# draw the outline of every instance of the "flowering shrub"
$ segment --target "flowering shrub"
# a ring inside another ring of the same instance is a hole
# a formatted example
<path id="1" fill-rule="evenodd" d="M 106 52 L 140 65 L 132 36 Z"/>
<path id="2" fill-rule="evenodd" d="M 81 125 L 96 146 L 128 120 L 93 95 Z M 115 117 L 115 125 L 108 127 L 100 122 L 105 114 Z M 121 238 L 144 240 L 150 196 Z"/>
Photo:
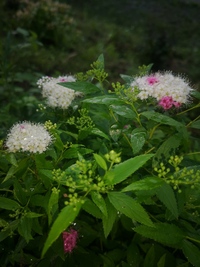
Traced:
<path id="1" fill-rule="evenodd" d="M 137 266 L 175 266 L 199 266 L 200 241 L 199 226 L 200 161 L 198 131 L 200 127 L 200 121 L 193 111 L 200 106 L 198 102 L 199 93 L 190 87 L 186 80 L 171 73 L 150 73 L 150 66 L 141 66 L 136 76 L 121 75 L 124 83 L 109 83 L 104 68 L 104 59 L 102 54 L 86 73 L 77 73 L 74 77 L 66 76 L 56 78 L 44 77 L 39 80 L 38 84 L 45 99 L 38 107 L 38 119 L 42 124 L 27 122 L 14 125 L 2 146 L 0 161 L 1 174 L 0 199 L 1 220 L 0 247 L 4 252 L 0 257 L 3 266 L 90 266 L 116 266 L 120 267 Z"/>

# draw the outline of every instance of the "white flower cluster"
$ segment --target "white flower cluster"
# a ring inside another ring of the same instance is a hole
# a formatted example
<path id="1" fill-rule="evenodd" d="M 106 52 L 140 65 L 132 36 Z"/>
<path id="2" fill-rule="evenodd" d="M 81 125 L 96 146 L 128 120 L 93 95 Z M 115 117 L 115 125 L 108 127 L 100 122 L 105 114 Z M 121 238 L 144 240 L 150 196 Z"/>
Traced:
<path id="1" fill-rule="evenodd" d="M 54 108 L 59 107 L 57 108 L 67 109 L 70 105 L 74 99 L 75 97 L 80 95 L 80 93 L 73 90 L 60 85 L 57 83 L 68 82 L 75 82 L 75 78 L 72 76 L 59 76 L 58 78 L 46 77 L 42 77 L 42 78 L 38 80 L 37 84 L 39 88 L 42 88 L 42 92 L 43 96 L 47 99 L 47 105 Z"/>
<path id="2" fill-rule="evenodd" d="M 168 72 L 163 73 L 157 72 L 157 73 L 149 75 L 149 76 L 136 77 L 134 81 L 132 82 L 131 87 L 132 87 L 134 91 L 136 88 L 139 89 L 139 93 L 138 93 L 137 97 L 142 100 L 149 98 L 147 97 L 152 97 L 156 99 L 158 101 L 165 97 L 172 97 L 173 101 L 180 104 L 187 103 L 189 96 L 190 93 L 192 89 L 189 85 L 185 79 L 179 76 L 174 76 L 172 73 Z"/>
<path id="3" fill-rule="evenodd" d="M 44 126 L 40 124 L 36 124 L 29 122 L 24 121 L 26 122 L 19 123 L 14 125 L 11 129 L 7 137 L 6 144 L 5 144 L 8 149 L 9 152 L 15 152 L 19 151 L 35 153 L 43 153 L 48 147 L 52 141 L 52 137 L 44 127 Z"/>

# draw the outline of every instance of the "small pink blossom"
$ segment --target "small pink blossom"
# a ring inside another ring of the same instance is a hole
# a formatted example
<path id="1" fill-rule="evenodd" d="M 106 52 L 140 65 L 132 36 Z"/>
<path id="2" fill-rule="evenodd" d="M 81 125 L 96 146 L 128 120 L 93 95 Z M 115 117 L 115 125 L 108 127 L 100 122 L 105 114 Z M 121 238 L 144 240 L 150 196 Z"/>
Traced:
<path id="1" fill-rule="evenodd" d="M 67 82 L 67 79 L 65 78 L 60 78 L 60 82 Z"/>
<path id="2" fill-rule="evenodd" d="M 76 244 L 78 236 L 78 232 L 76 230 L 72 229 L 70 229 L 69 232 L 66 232 L 66 231 L 62 233 L 63 240 L 63 244 L 64 252 L 67 253 L 71 253 L 76 246 Z"/>
<path id="3" fill-rule="evenodd" d="M 162 97 L 159 102 L 158 104 L 164 108 L 166 110 L 170 109 L 171 108 L 173 107 L 171 106 L 175 106 L 177 108 L 181 106 L 181 103 L 176 101 L 173 101 L 173 98 L 170 96 L 164 96 L 166 97 Z"/>
<path id="4" fill-rule="evenodd" d="M 148 78 L 147 76 L 147 81 L 149 85 L 154 85 L 154 84 L 159 82 L 158 78 L 154 76 L 149 76 Z"/>
<path id="5" fill-rule="evenodd" d="M 159 102 L 160 107 L 161 106 L 166 110 L 170 109 L 173 105 L 174 103 L 173 98 L 170 96 L 166 96 L 162 98 L 161 99 Z"/>
<path id="6" fill-rule="evenodd" d="M 175 101 L 174 100 L 173 105 L 178 108 L 179 107 L 181 106 L 181 103 Z"/>

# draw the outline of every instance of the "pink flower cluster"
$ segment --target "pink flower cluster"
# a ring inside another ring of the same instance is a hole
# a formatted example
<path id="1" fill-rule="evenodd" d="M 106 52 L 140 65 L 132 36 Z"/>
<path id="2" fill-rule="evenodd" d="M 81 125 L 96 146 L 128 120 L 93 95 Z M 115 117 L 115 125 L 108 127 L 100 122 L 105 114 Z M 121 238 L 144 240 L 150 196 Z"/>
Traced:
<path id="1" fill-rule="evenodd" d="M 166 97 L 162 97 L 158 104 L 163 107 L 163 109 L 167 110 L 173 107 L 173 106 L 178 107 L 180 107 L 181 103 L 180 103 L 172 100 L 174 99 L 170 96 L 164 96 Z"/>
<path id="2" fill-rule="evenodd" d="M 149 85 L 154 85 L 154 84 L 159 82 L 158 78 L 154 76 L 149 76 L 148 78 L 147 76 L 147 81 Z"/>
<path id="3" fill-rule="evenodd" d="M 71 253 L 73 250 L 75 248 L 78 236 L 78 232 L 76 230 L 72 229 L 70 229 L 69 232 L 66 232 L 66 231 L 62 233 L 63 241 L 64 252 L 67 253 Z"/>

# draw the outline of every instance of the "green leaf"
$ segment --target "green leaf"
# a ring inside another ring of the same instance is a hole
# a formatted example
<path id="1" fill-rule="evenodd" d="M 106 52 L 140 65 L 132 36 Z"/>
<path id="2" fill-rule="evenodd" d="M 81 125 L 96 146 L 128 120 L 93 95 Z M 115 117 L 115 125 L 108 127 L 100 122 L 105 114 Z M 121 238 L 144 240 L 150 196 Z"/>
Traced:
<path id="1" fill-rule="evenodd" d="M 146 117 L 148 120 L 152 120 L 161 124 L 169 125 L 174 127 L 178 130 L 180 130 L 180 126 L 182 128 L 184 125 L 181 123 L 173 119 L 166 115 L 164 115 L 160 113 L 153 111 L 145 111 L 147 112 L 142 112 L 141 115 Z"/>
<path id="2" fill-rule="evenodd" d="M 149 238 L 161 243 L 167 245 L 174 247 L 179 247 L 185 237 L 184 233 L 183 232 L 180 228 L 175 225 L 166 223 L 155 223 L 154 225 L 155 227 L 153 228 L 145 225 L 141 225 L 137 227 L 134 228 L 134 231 L 147 238 Z"/>
<path id="3" fill-rule="evenodd" d="M 43 216 L 43 214 L 41 214 L 33 212 L 28 212 L 24 215 L 28 218 L 37 218 Z"/>
<path id="4" fill-rule="evenodd" d="M 15 174 L 20 171 L 24 171 L 25 172 L 29 166 L 29 160 L 30 159 L 26 158 L 24 159 L 19 162 L 18 161 L 18 165 L 14 164 L 16 165 L 12 165 L 8 171 L 6 176 L 2 183 L 3 183 L 14 176 L 14 174 Z"/>
<path id="5" fill-rule="evenodd" d="M 116 97 L 112 95 L 105 95 L 101 96 L 97 96 L 93 98 L 89 98 L 82 101 L 86 103 L 97 104 L 101 104 L 108 105 L 115 104 L 119 104 L 123 105 L 125 103 L 117 97 Z"/>
<path id="6" fill-rule="evenodd" d="M 102 212 L 104 216 L 107 216 L 108 215 L 107 210 L 106 204 L 104 199 L 100 193 L 95 191 L 92 191 L 91 193 L 91 197 L 93 201 L 101 211 Z"/>
<path id="7" fill-rule="evenodd" d="M 77 91 L 85 94 L 85 95 L 94 93 L 99 92 L 100 92 L 100 89 L 96 86 L 93 84 L 89 82 L 83 81 L 78 81 L 74 82 L 63 82 L 58 84 L 67 88 L 74 89 L 72 90 Z"/>
<path id="8" fill-rule="evenodd" d="M 105 160 L 103 159 L 105 158 L 103 158 L 99 155 L 95 153 L 93 154 L 95 159 L 95 160 L 97 163 L 102 169 L 106 171 L 107 169 L 107 165 Z"/>
<path id="9" fill-rule="evenodd" d="M 17 200 L 23 205 L 21 206 L 25 206 L 27 202 L 26 193 L 24 189 L 23 189 L 21 185 L 16 178 L 14 181 L 14 195 Z"/>
<path id="10" fill-rule="evenodd" d="M 59 135 L 60 134 L 54 133 L 54 138 L 55 138 L 54 142 L 54 146 L 60 150 L 63 150 L 64 146 L 64 145 Z"/>
<path id="11" fill-rule="evenodd" d="M 10 154 L 6 154 L 6 158 L 8 161 L 9 162 L 13 165 L 17 167 L 18 165 L 15 155 L 12 153 L 8 153 Z"/>
<path id="12" fill-rule="evenodd" d="M 78 156 L 79 154 L 84 155 L 88 154 L 92 152 L 93 152 L 93 150 L 85 148 L 77 147 L 71 147 L 69 148 L 64 152 L 62 157 L 67 159 L 78 158 Z"/>
<path id="13" fill-rule="evenodd" d="M 122 74 L 120 74 L 120 76 L 125 82 L 129 84 L 133 82 L 134 81 L 134 77 Z"/>
<path id="14" fill-rule="evenodd" d="M 200 129 L 200 120 L 196 120 L 198 121 L 194 121 L 192 124 L 191 123 L 189 127 L 197 129 Z"/>
<path id="15" fill-rule="evenodd" d="M 134 266 L 138 267 L 141 265 L 139 265 L 141 258 L 141 254 L 139 249 L 136 243 L 135 245 L 135 242 L 132 242 L 130 246 L 128 247 L 127 252 L 127 260 L 129 264 L 128 266 L 136 267 Z"/>
<path id="16" fill-rule="evenodd" d="M 77 216 L 80 210 L 82 204 L 79 202 L 74 206 L 70 205 L 63 208 L 61 211 L 53 224 L 46 241 L 44 245 L 42 253 L 42 257 L 44 257 L 44 255 L 49 248 L 66 228 L 72 223 Z"/>
<path id="17" fill-rule="evenodd" d="M 123 181 L 136 171 L 146 163 L 154 154 L 143 154 L 145 155 L 140 155 L 133 158 L 127 160 L 115 166 L 112 170 L 108 171 L 105 177 L 105 178 L 107 181 L 107 183 L 113 185 L 119 183 Z"/>
<path id="18" fill-rule="evenodd" d="M 164 183 L 161 187 L 156 190 L 156 194 L 159 199 L 169 210 L 174 216 L 176 218 L 178 218 L 178 210 L 177 203 L 174 192 L 170 185 L 166 183 Z"/>
<path id="19" fill-rule="evenodd" d="M 200 92 L 196 90 L 192 90 L 190 94 L 192 95 L 190 96 L 196 97 L 194 98 L 200 99 Z"/>
<path id="20" fill-rule="evenodd" d="M 52 169 L 53 167 L 53 163 L 50 161 L 46 160 L 46 155 L 44 154 L 35 154 L 34 156 L 35 162 L 37 169 Z"/>
<path id="21" fill-rule="evenodd" d="M 10 223 L 9 224 L 6 229 L 7 230 L 1 231 L 0 232 L 0 242 L 7 238 L 9 236 L 13 235 L 13 232 L 17 229 L 19 222 L 18 218 L 17 220 L 15 220 Z"/>
<path id="22" fill-rule="evenodd" d="M 136 113 L 131 109 L 128 107 L 124 105 L 110 105 L 109 108 L 114 112 L 119 115 L 123 117 L 132 119 L 136 117 Z"/>
<path id="23" fill-rule="evenodd" d="M 26 214 L 25 216 L 21 218 L 18 226 L 18 230 L 20 235 L 24 237 L 27 243 L 32 239 L 33 239 L 32 234 L 31 236 L 32 224 L 32 219 L 27 217 L 26 218 Z"/>
<path id="24" fill-rule="evenodd" d="M 97 128 L 93 128 L 91 131 L 91 135 L 92 134 L 103 137 L 104 138 L 110 141 L 110 139 L 108 135 L 107 135 L 103 132 Z"/>
<path id="25" fill-rule="evenodd" d="M 53 189 L 52 187 L 52 192 L 50 198 L 49 197 L 48 207 L 48 211 L 47 209 L 48 215 L 48 220 L 49 226 L 52 222 L 52 220 L 55 213 L 57 212 L 58 208 L 58 207 L 59 191 L 60 190 L 58 190 L 54 187 Z"/>
<path id="26" fill-rule="evenodd" d="M 100 64 L 99 63 L 98 68 L 102 70 L 103 68 L 104 70 L 104 55 L 102 54 L 101 53 L 97 60 Z"/>
<path id="27" fill-rule="evenodd" d="M 134 155 L 135 154 L 136 154 L 141 150 L 144 145 L 146 141 L 146 135 L 147 137 L 146 131 L 142 126 L 141 128 L 137 128 L 132 131 L 131 136 L 131 143 Z"/>
<path id="28" fill-rule="evenodd" d="M 125 215 L 133 220 L 152 227 L 154 226 L 147 213 L 142 206 L 133 199 L 133 198 L 129 196 L 124 193 L 118 192 L 109 192 L 108 195 L 109 200 L 116 209 L 118 211 Z"/>
<path id="29" fill-rule="evenodd" d="M 20 208 L 20 205 L 15 201 L 8 198 L 2 197 L 0 197 L 0 208 L 8 210 L 15 210 Z"/>
<path id="30" fill-rule="evenodd" d="M 168 158 L 171 156 L 171 152 L 172 148 L 173 150 L 179 147 L 180 145 L 180 141 L 181 141 L 179 133 L 174 135 L 170 136 L 166 141 L 162 143 L 162 144 L 157 150 L 154 156 L 153 161 L 153 165 L 155 168 L 162 159 L 164 155 L 164 158 Z"/>
<path id="31" fill-rule="evenodd" d="M 158 267 L 165 267 L 166 259 L 166 254 L 164 254 L 159 260 L 157 266 Z"/>
<path id="32" fill-rule="evenodd" d="M 149 190 L 155 189 L 162 186 L 164 182 L 163 179 L 157 177 L 151 176 L 132 183 L 123 189 L 122 192 L 132 191 Z"/>
<path id="33" fill-rule="evenodd" d="M 102 218 L 104 233 L 106 239 L 107 237 L 111 231 L 112 229 L 117 216 L 117 212 L 115 208 L 113 206 L 108 200 L 107 198 L 106 201 L 107 211 L 109 216 L 102 215 L 104 216 Z"/>
<path id="34" fill-rule="evenodd" d="M 90 199 L 86 198 L 82 207 L 86 212 L 90 214 L 96 218 L 100 219 L 102 218 L 102 214 L 99 209 L 94 202 L 93 203 Z"/>
<path id="35" fill-rule="evenodd" d="M 185 239 L 182 245 L 182 249 L 185 256 L 193 266 L 198 267 L 200 266 L 200 249 L 196 246 L 190 242 L 186 240 Z"/>

